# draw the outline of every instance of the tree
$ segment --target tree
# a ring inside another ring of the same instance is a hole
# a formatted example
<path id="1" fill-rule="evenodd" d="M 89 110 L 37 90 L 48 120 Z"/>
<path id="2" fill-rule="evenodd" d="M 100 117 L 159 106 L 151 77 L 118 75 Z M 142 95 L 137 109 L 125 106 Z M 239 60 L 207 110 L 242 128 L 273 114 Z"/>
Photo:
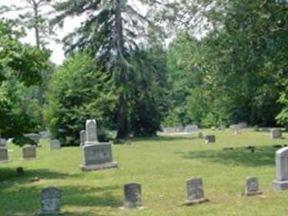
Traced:
<path id="1" fill-rule="evenodd" d="M 45 118 L 54 137 L 60 138 L 64 145 L 79 145 L 79 132 L 84 128 L 84 124 L 87 119 L 97 119 L 97 122 L 100 128 L 113 128 L 112 121 L 113 115 L 111 114 L 115 104 L 115 96 L 113 93 L 114 88 L 113 84 L 107 75 L 100 71 L 97 63 L 90 57 L 86 54 L 78 53 L 65 60 L 62 66 L 53 74 L 48 90 L 48 98 L 45 110 Z"/>
<path id="2" fill-rule="evenodd" d="M 70 16 L 85 15 L 86 20 L 82 24 L 82 25 L 71 34 L 67 36 L 64 40 L 67 54 L 79 50 L 84 50 L 92 56 L 100 61 L 104 70 L 112 77 L 116 87 L 117 103 L 117 138 L 125 138 L 129 135 L 131 127 L 130 128 L 129 115 L 131 105 L 129 99 L 129 86 L 134 86 L 129 82 L 132 71 L 129 57 L 138 47 L 136 40 L 140 40 L 144 38 L 148 35 L 146 29 L 147 26 L 155 26 L 153 21 L 141 13 L 125 0 L 121 0 L 103 1 L 105 0 L 94 1 L 78 0 L 80 1 L 68 0 L 56 4 L 55 8 L 59 13 L 53 22 L 63 24 L 65 18 Z M 162 5 L 164 1 L 148 1 L 138 1 L 148 7 Z"/>
<path id="3" fill-rule="evenodd" d="M 1 46 L 0 51 L 0 104 L 1 102 L 0 111 L 0 115 L 2 119 L 0 125 L 0 134 L 4 137 L 22 138 L 23 133 L 28 132 L 31 130 L 36 130 L 38 125 L 37 118 L 37 112 L 38 108 L 33 99 L 33 86 L 39 84 L 41 81 L 41 70 L 48 69 L 48 63 L 49 53 L 28 45 L 24 45 L 19 42 L 19 37 L 22 37 L 22 32 L 14 31 L 11 26 L 15 22 L 6 22 L 0 21 L 0 42 Z"/>

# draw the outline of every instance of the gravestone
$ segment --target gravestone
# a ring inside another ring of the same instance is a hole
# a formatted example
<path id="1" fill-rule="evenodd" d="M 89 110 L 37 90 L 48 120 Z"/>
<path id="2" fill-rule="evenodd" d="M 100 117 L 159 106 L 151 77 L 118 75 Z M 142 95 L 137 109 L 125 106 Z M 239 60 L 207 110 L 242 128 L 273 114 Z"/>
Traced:
<path id="1" fill-rule="evenodd" d="M 127 208 L 138 208 L 142 206 L 141 193 L 141 185 L 137 183 L 130 183 L 125 185 L 124 186 L 124 207 Z"/>
<path id="2" fill-rule="evenodd" d="M 255 177 L 247 177 L 246 179 L 245 190 L 244 195 L 247 196 L 253 196 L 262 194 L 263 193 L 259 191 L 259 183 L 257 178 Z"/>
<path id="3" fill-rule="evenodd" d="M 54 139 L 50 141 L 50 150 L 59 149 L 61 149 L 61 144 L 59 140 L 58 139 Z"/>
<path id="4" fill-rule="evenodd" d="M 216 141 L 215 135 L 206 135 L 204 138 L 206 144 L 213 143 L 217 142 Z"/>
<path id="5" fill-rule="evenodd" d="M 6 147 L 7 141 L 6 139 L 2 138 L 0 138 L 0 147 Z"/>
<path id="6" fill-rule="evenodd" d="M 270 136 L 271 134 L 271 139 L 278 139 L 282 137 L 282 134 L 281 129 L 277 128 L 278 129 L 273 129 L 272 128 L 271 133 Z"/>
<path id="7" fill-rule="evenodd" d="M 186 183 L 187 195 L 187 199 L 185 203 L 187 205 L 195 204 L 200 203 L 202 203 L 208 201 L 204 196 L 203 183 L 201 178 L 190 178 L 192 179 L 188 179 Z"/>
<path id="8" fill-rule="evenodd" d="M 30 139 L 36 143 L 37 144 L 38 144 L 41 137 L 39 134 L 35 133 L 27 133 L 29 134 L 25 134 L 24 136 Z"/>
<path id="9" fill-rule="evenodd" d="M 288 147 L 284 147 L 276 151 L 276 155 L 275 159 L 276 165 L 276 178 L 273 182 L 272 184 L 273 188 L 281 190 L 287 190 L 288 188 Z"/>
<path id="10" fill-rule="evenodd" d="M 60 213 L 61 203 L 61 192 L 58 188 L 54 187 L 49 187 L 44 189 L 43 188 L 41 195 L 41 213 L 39 213 L 43 215 L 52 214 L 58 214 Z"/>
<path id="11" fill-rule="evenodd" d="M 80 146 L 84 146 L 85 142 L 86 133 L 85 130 L 81 130 L 80 133 Z"/>
<path id="12" fill-rule="evenodd" d="M 22 149 L 22 159 L 35 159 L 36 157 L 36 146 L 32 145 L 25 145 Z"/>
<path id="13" fill-rule="evenodd" d="M 8 160 L 8 152 L 7 148 L 3 147 L 0 147 L 0 163 L 7 162 Z"/>
<path id="14" fill-rule="evenodd" d="M 100 143 L 98 142 L 97 133 L 96 121 L 94 120 L 87 120 L 86 123 L 86 136 L 84 146 L 82 147 L 83 153 L 83 165 L 81 165 L 81 169 L 84 171 L 88 171 L 104 169 L 111 168 L 117 168 L 118 166 L 117 162 L 113 162 L 112 151 L 112 147 L 111 143 Z"/>
<path id="15" fill-rule="evenodd" d="M 19 177 L 24 175 L 24 171 L 23 167 L 17 167 L 16 170 L 16 175 L 19 176 Z"/>

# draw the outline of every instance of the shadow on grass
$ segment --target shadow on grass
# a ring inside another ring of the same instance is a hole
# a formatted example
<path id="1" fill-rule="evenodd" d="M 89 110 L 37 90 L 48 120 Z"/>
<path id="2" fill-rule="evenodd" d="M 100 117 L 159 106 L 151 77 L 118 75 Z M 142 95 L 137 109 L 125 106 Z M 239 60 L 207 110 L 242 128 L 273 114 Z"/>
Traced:
<path id="1" fill-rule="evenodd" d="M 132 142 L 136 143 L 142 141 L 151 141 L 160 142 L 162 141 L 165 142 L 169 141 L 184 140 L 200 139 L 195 135 L 191 136 L 187 135 L 188 136 L 159 136 L 151 137 L 135 138 L 131 139 Z"/>
<path id="2" fill-rule="evenodd" d="M 24 175 L 20 176 L 17 176 L 16 169 L 17 168 L 0 168 L 0 182 L 6 181 L 15 180 L 22 182 L 24 182 L 30 180 L 31 180 L 31 178 L 37 177 L 47 179 L 62 179 L 68 177 L 72 177 L 73 175 L 68 174 L 64 173 L 54 172 L 47 169 L 37 169 L 33 170 L 28 169 L 26 170 L 24 166 Z"/>
<path id="3" fill-rule="evenodd" d="M 274 166 L 275 162 L 275 153 L 276 149 L 270 146 L 264 147 L 256 147 L 254 154 L 249 149 L 241 148 L 235 148 L 232 150 L 210 150 L 198 151 L 180 152 L 176 152 L 177 154 L 181 154 L 182 157 L 186 159 L 196 159 L 205 160 L 209 162 L 213 162 L 234 166 L 242 165 L 243 166 Z"/>
<path id="4" fill-rule="evenodd" d="M 59 188 L 62 192 L 62 206 L 69 209 L 69 205 L 78 211 L 69 212 L 69 210 L 66 213 L 63 209 L 63 215 L 69 215 L 74 216 L 79 215 L 85 215 L 89 216 L 91 214 L 84 208 L 81 211 L 81 207 L 106 207 L 116 208 L 120 207 L 121 203 L 121 198 L 113 196 L 113 191 L 121 187 L 117 185 L 111 185 L 113 186 L 94 187 L 72 186 L 64 186 Z M 30 187 L 20 187 L 13 189 L 9 189 L 1 191 L 0 196 L 0 215 L 34 215 L 39 211 L 40 207 L 40 198 L 41 188 L 36 186 Z"/>

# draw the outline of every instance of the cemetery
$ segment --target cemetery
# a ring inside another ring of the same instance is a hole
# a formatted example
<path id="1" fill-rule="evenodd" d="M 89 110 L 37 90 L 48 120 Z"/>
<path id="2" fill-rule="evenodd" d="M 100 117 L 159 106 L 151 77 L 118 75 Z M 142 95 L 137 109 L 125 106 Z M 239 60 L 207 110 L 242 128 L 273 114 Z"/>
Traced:
<path id="1" fill-rule="evenodd" d="M 288 0 L 256 0 L 250 1 L 232 0 L 22 0 L 0 0 L 0 216 L 209 216 L 288 216 L 288 6 Z"/>
<path id="2" fill-rule="evenodd" d="M 66 215 L 193 215 L 209 215 L 212 211 L 214 215 L 232 214 L 243 215 L 276 215 L 285 215 L 287 208 L 285 204 L 288 199 L 288 173 L 287 169 L 288 159 L 287 148 L 283 147 L 287 141 L 287 134 L 282 132 L 282 138 L 271 141 L 271 132 L 256 132 L 251 128 L 243 129 L 242 133 L 237 135 L 230 129 L 215 131 L 207 129 L 199 129 L 204 135 L 212 134 L 218 139 L 213 143 L 206 144 L 203 138 L 198 138 L 198 131 L 188 136 L 160 136 L 156 138 L 142 139 L 133 139 L 129 145 L 112 145 L 108 152 L 113 153 L 113 159 L 108 161 L 117 161 L 117 166 L 112 169 L 98 169 L 88 172 L 83 171 L 79 165 L 85 161 L 85 145 L 99 145 L 100 152 L 93 155 L 104 160 L 96 161 L 97 165 L 107 163 L 101 154 L 105 154 L 95 135 L 95 121 L 88 120 L 86 124 L 86 143 L 81 147 L 57 148 L 51 151 L 51 139 L 40 139 L 41 147 L 25 146 L 29 159 L 23 160 L 23 149 L 13 144 L 6 145 L 9 162 L 5 153 L 0 153 L 1 159 L 6 163 L 1 163 L 0 188 L 0 215 L 31 215 L 54 211 Z M 256 151 L 252 152 L 246 149 L 247 144 L 253 145 Z M 233 148 L 227 151 L 223 148 Z M 36 159 L 30 158 L 35 156 L 36 151 Z"/>

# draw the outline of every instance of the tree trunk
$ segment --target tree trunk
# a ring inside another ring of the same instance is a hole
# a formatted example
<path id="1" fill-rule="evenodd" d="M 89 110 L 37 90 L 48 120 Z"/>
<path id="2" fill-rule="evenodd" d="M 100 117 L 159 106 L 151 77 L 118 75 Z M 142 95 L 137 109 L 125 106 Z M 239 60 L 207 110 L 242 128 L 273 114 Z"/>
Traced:
<path id="1" fill-rule="evenodd" d="M 124 62 L 123 64 L 124 52 L 124 43 L 123 34 L 122 11 L 122 6 L 121 2 L 124 0 L 115 0 L 115 19 L 116 37 L 115 37 L 117 57 L 117 62 L 118 76 L 116 82 L 117 87 L 119 91 L 118 99 L 117 122 L 117 139 L 126 139 L 129 134 L 128 108 L 127 97 L 125 97 L 125 88 L 123 88 L 123 85 L 126 85 L 128 81 L 127 76 L 127 68 L 125 64 Z"/>
<path id="2" fill-rule="evenodd" d="M 40 117 L 41 129 L 45 129 L 44 116 L 43 116 L 44 98 L 44 86 L 43 77 L 43 73 L 41 70 L 41 81 L 39 86 L 38 95 L 38 102 L 41 109 L 40 113 Z M 41 49 L 41 45 L 39 28 L 38 24 L 39 14 L 39 10 L 38 3 L 35 1 L 32 2 L 33 4 L 34 18 L 36 23 L 35 24 L 34 28 L 35 34 L 35 39 L 37 48 Z"/>

